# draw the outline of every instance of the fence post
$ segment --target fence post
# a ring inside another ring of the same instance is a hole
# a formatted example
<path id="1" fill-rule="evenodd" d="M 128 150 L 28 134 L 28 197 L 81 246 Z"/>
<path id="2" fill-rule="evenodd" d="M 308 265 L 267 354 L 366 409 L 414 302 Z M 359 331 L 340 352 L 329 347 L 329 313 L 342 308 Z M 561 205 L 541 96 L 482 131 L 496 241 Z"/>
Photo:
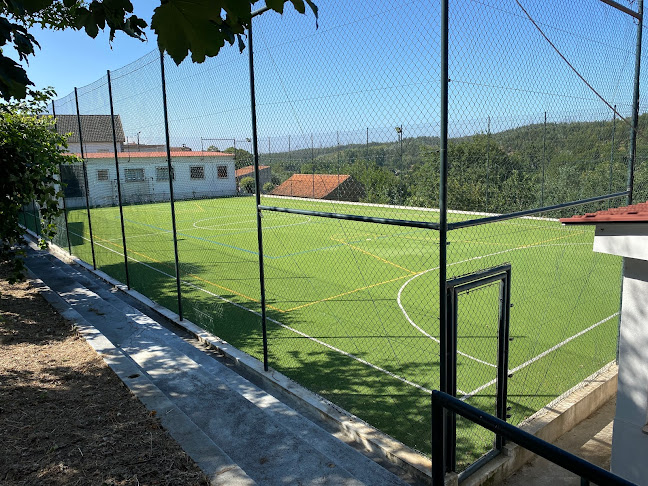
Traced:
<path id="1" fill-rule="evenodd" d="M 91 218 L 89 196 L 89 187 L 83 142 L 81 123 L 78 99 L 78 92 L 76 86 L 74 89 L 76 106 L 80 152 L 82 160 L 82 165 L 85 190 L 86 208 L 88 220 L 88 225 L 91 247 L 93 269 L 96 269 L 96 260 L 94 246 L 94 242 Z"/>
<path id="2" fill-rule="evenodd" d="M 70 255 L 72 254 L 70 241 L 69 236 L 69 229 L 67 209 L 66 205 L 65 196 L 63 185 L 62 170 L 62 164 L 59 164 L 59 177 L 61 190 L 63 191 L 62 203 L 63 207 L 66 235 L 68 250 Z M 55 99 L 52 102 L 52 114 L 54 118 L 54 131 L 57 132 L 57 127 L 55 105 Z"/>
<path id="3" fill-rule="evenodd" d="M 252 18 L 248 27 L 249 70 L 251 111 L 253 152 L 255 173 L 255 188 L 257 231 L 259 255 L 259 259 L 261 310 L 263 350 L 264 371 L 269 371 L 268 358 L 267 325 L 265 287 L 264 268 L 263 245 L 261 213 L 259 207 L 261 203 L 260 198 L 259 163 L 258 142 L 255 89 L 252 25 L 252 24 Z"/>
<path id="4" fill-rule="evenodd" d="M 127 288 L 131 289 L 130 282 L 127 251 L 125 231 L 123 209 L 121 191 L 120 173 L 119 166 L 119 159 L 117 149 L 116 132 L 112 91 L 110 70 L 107 70 L 107 79 L 111 117 L 112 133 L 114 153 L 116 173 L 116 181 L 117 185 L 118 201 L 120 216 L 121 229 L 124 257 L 125 273 Z"/>
<path id="5" fill-rule="evenodd" d="M 164 59 L 164 51 L 160 50 L 160 54 L 163 107 L 165 130 L 165 138 L 167 157 L 167 161 L 170 196 L 170 201 L 174 250 L 175 263 L 176 283 L 178 303 L 178 311 L 179 319 L 183 321 L 182 298 L 181 292 L 180 273 L 179 260 L 177 238 L 177 234 L 174 199 L 173 182 L 173 170 L 171 162 L 170 140 L 169 133 L 168 116 L 166 90 Z"/>
<path id="6" fill-rule="evenodd" d="M 440 221 L 439 230 L 439 307 L 440 329 L 440 390 L 446 393 L 452 394 L 451 385 L 449 377 L 450 370 L 444 365 L 450 359 L 448 355 L 452 348 L 447 341 L 453 334 L 449 328 L 447 294 L 446 289 L 447 271 L 446 267 L 447 253 L 447 178 L 448 156 L 447 152 L 448 140 L 448 77 L 449 73 L 448 56 L 449 0 L 441 0 L 441 60 L 440 113 L 440 173 L 439 196 Z M 451 451 L 446 451 L 444 470 L 451 470 Z M 450 431 L 446 431 L 448 436 Z"/>
<path id="7" fill-rule="evenodd" d="M 639 109 L 639 96 L 641 61 L 642 40 L 643 22 L 643 0 L 638 0 L 638 23 L 637 28 L 636 51 L 635 64 L 634 83 L 633 100 L 632 123 L 629 153 L 630 157 L 628 171 L 628 182 L 627 187 L 628 193 L 628 205 L 632 204 L 633 200 L 634 180 L 634 171 L 636 155 L 636 142 L 638 125 Z"/>
<path id="8" fill-rule="evenodd" d="M 488 115 L 487 122 L 487 147 L 486 170 L 486 206 L 485 211 L 488 212 L 489 202 L 489 185 L 490 163 L 490 147 L 491 125 L 491 119 Z"/>
<path id="9" fill-rule="evenodd" d="M 545 110 L 544 115 L 543 140 L 543 147 L 542 170 L 541 193 L 541 207 L 544 207 L 544 202 L 545 180 L 545 174 L 546 152 L 546 142 L 547 120 L 547 113 Z"/>
<path id="10" fill-rule="evenodd" d="M 615 143 L 616 119 L 616 105 L 614 105 L 612 125 L 611 150 L 610 160 L 609 177 L 609 188 L 608 193 L 611 194 L 613 185 L 612 181 L 613 179 L 613 166 Z M 610 207 L 610 200 L 608 200 L 608 210 Z"/>

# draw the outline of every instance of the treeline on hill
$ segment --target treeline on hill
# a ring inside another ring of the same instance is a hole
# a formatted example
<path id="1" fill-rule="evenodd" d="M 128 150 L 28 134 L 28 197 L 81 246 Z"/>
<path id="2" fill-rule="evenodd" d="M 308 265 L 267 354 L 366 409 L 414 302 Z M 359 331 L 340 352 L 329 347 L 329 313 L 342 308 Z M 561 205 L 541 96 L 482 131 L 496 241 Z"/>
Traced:
<path id="1" fill-rule="evenodd" d="M 630 127 L 625 122 L 617 120 L 615 129 L 612 122 L 577 122 L 528 125 L 493 134 L 483 133 L 449 140 L 448 205 L 450 209 L 502 213 L 552 205 L 622 191 L 626 189 Z M 439 199 L 439 139 L 431 137 L 403 138 L 402 145 L 398 142 L 360 144 L 262 154 L 260 164 L 272 166 L 273 184 L 279 184 L 295 173 L 336 174 L 350 174 L 365 187 L 364 202 L 437 208 Z M 639 120 L 637 159 L 635 170 L 635 202 L 646 201 L 648 193 L 648 114 L 642 114 Z M 606 202 L 578 209 L 588 211 L 608 207 Z M 624 204 L 625 198 L 614 203 Z"/>

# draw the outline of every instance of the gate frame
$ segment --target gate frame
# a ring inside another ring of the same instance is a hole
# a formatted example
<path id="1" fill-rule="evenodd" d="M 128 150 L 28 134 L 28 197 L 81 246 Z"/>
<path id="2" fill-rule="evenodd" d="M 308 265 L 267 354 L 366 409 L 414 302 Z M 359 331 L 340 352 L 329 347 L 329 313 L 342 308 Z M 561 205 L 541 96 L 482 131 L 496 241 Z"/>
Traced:
<path id="1" fill-rule="evenodd" d="M 458 299 L 459 294 L 499 281 L 500 285 L 499 299 L 498 338 L 497 381 L 496 402 L 496 417 L 505 421 L 508 417 L 507 401 L 509 344 L 510 315 L 511 263 L 506 263 L 446 281 L 447 322 L 441 328 L 441 374 L 443 391 L 456 398 L 457 375 Z M 443 433 L 444 437 L 444 464 L 447 472 L 456 470 L 456 414 L 452 411 L 445 410 Z M 495 455 L 499 454 L 505 444 L 505 437 L 496 433 L 495 448 L 460 473 L 461 480 L 468 476 Z"/>

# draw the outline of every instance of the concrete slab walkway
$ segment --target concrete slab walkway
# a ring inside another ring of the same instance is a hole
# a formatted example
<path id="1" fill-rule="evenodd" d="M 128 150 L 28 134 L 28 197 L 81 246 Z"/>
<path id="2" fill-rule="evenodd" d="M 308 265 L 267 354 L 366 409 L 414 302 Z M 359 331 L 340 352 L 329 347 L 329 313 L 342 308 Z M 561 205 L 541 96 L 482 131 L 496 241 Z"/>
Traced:
<path id="1" fill-rule="evenodd" d="M 609 470 L 610 464 L 613 418 L 614 420 L 616 400 L 614 397 L 588 418 L 554 442 L 556 446 L 580 457 L 602 468 Z M 580 485 L 580 478 L 558 466 L 542 458 L 537 457 L 524 466 L 504 483 L 504 486 L 535 486 Z"/>
<path id="2" fill-rule="evenodd" d="M 415 482 L 405 474 L 397 476 L 335 437 L 319 424 L 283 403 L 274 396 L 247 380 L 224 363 L 216 359 L 197 344 L 176 334 L 139 309 L 122 293 L 77 267 L 65 264 L 46 252 L 30 251 L 26 262 L 29 269 L 37 278 L 45 296 L 63 316 L 74 322 L 87 340 L 131 390 L 149 409 L 155 410 L 163 425 L 208 475 L 213 485 L 332 485 L 355 486 L 369 485 L 402 486 Z"/>

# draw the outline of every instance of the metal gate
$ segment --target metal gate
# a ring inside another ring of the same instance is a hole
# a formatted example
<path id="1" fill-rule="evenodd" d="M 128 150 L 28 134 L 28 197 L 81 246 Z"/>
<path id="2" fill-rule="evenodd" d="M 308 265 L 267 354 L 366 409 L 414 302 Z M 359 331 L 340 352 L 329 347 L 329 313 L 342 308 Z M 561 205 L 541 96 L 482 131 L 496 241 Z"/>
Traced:
<path id="1" fill-rule="evenodd" d="M 507 418 L 507 395 L 511 265 L 505 264 L 449 280 L 446 284 L 447 321 L 442 339 L 442 375 L 445 379 L 446 392 L 503 420 Z M 454 413 L 448 412 L 445 419 L 446 438 L 445 451 L 445 462 L 447 470 L 461 470 L 460 477 L 467 477 L 483 463 L 501 450 L 504 444 L 503 437 L 473 426 L 464 419 L 457 420 Z M 460 464 L 457 469 L 458 455 Z"/>

